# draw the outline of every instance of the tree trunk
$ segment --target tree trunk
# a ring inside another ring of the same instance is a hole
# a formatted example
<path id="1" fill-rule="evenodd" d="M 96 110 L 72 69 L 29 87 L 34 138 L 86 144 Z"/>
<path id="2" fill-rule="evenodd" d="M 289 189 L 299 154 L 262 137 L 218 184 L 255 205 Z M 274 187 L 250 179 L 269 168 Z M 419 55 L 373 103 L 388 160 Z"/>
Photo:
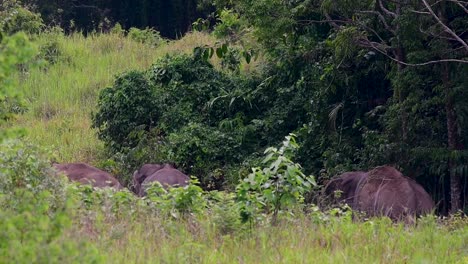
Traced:
<path id="1" fill-rule="evenodd" d="M 447 124 L 447 129 L 448 147 L 449 151 L 457 151 L 463 148 L 460 142 L 460 139 L 458 135 L 458 129 L 457 118 L 454 107 L 454 100 L 451 88 L 450 86 L 449 67 L 447 63 L 442 64 L 442 79 L 444 88 L 445 96 L 445 105 Z M 456 166 L 456 161 L 449 157 L 448 165 L 450 176 L 450 196 L 451 200 L 450 213 L 455 213 L 461 209 L 461 176 L 457 173 Z"/>
<path id="2" fill-rule="evenodd" d="M 448 149 L 450 153 L 464 149 L 463 148 L 460 138 L 458 134 L 458 128 L 457 117 L 454 105 L 454 98 L 451 81 L 450 80 L 450 69 L 448 63 L 442 63 L 442 79 L 445 96 L 445 105 L 447 124 L 447 137 Z M 456 168 L 457 166 L 457 161 L 451 158 L 451 154 L 448 161 L 448 166 L 450 178 L 450 213 L 455 213 L 461 209 L 461 177 Z M 439 17 L 442 23 L 447 24 L 445 13 L 446 5 L 445 1 L 440 4 L 438 12 Z"/>
<path id="3" fill-rule="evenodd" d="M 404 88 L 399 85 L 396 90 L 396 94 L 395 95 L 400 105 L 401 113 L 401 136 L 402 142 L 406 142 L 407 138 L 407 130 L 408 117 L 406 111 L 402 106 L 406 96 L 403 90 Z M 400 24 L 397 22 L 395 30 L 396 34 L 397 44 L 394 54 L 398 62 L 397 67 L 397 75 L 400 77 L 403 73 L 404 68 L 405 70 L 405 65 L 401 63 L 406 61 L 406 56 L 404 48 L 401 42 L 400 35 Z M 401 16 L 402 3 L 397 1 L 395 13 L 397 17 Z"/>

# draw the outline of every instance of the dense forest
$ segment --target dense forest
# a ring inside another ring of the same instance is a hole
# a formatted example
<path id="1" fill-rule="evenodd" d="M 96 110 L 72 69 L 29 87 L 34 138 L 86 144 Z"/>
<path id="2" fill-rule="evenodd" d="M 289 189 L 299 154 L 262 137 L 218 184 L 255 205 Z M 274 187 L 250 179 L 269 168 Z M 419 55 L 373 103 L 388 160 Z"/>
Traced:
<path id="1" fill-rule="evenodd" d="M 195 0 L 173 0 L 169 1 L 159 0 L 127 0 L 123 1 L 103 0 L 67 0 L 63 1 L 41 0 L 20 0 L 22 4 L 27 6 L 32 10 L 40 14 L 45 24 L 50 25 L 56 25 L 61 27 L 67 31 L 82 31 L 86 33 L 96 30 L 109 30 L 115 23 L 119 23 L 127 29 L 131 27 L 142 28 L 150 27 L 156 29 L 163 36 L 169 38 L 181 37 L 184 33 L 191 29 L 192 22 L 201 17 L 206 17 L 208 12 L 213 10 L 201 7 L 197 1 Z M 197 10 L 197 5 L 201 8 Z"/>
<path id="2" fill-rule="evenodd" d="M 111 0 L 3 0 L 0 6 L 0 208 L 0 258 L 0 262 L 107 262 L 111 259 L 117 262 L 232 262 L 266 263 L 277 262 L 363 262 L 452 262 L 466 259 L 468 192 L 468 12 L 468 2 L 453 0 L 370 0 L 358 1 L 328 0 L 166 0 L 115 1 Z M 353 206 L 333 203 L 325 194 L 338 175 L 352 171 L 374 172 L 377 166 L 390 165 L 421 185 L 434 201 L 433 215 L 416 220 L 408 218 L 402 223 L 360 215 Z M 63 177 L 56 177 L 58 163 L 83 162 L 100 168 L 115 176 L 117 190 L 70 183 Z M 149 163 L 180 171 L 191 183 L 183 188 L 165 188 L 155 183 L 143 192 L 136 191 L 136 175 L 143 174 L 142 165 Z"/>

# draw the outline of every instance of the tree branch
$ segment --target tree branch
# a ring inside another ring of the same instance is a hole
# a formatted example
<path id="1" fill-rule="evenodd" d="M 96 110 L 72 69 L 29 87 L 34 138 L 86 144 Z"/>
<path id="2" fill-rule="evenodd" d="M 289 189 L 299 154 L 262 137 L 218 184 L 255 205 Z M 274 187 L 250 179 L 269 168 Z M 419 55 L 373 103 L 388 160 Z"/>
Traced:
<path id="1" fill-rule="evenodd" d="M 421 0 L 426 7 L 427 9 L 437 22 L 443 27 L 446 32 L 454 37 L 457 41 L 463 45 L 467 52 L 468 52 L 468 44 L 462 39 L 446 25 L 442 22 L 440 18 L 435 14 L 431 7 L 427 2 L 426 0 Z"/>
<path id="2" fill-rule="evenodd" d="M 381 0 L 378 0 L 379 4 L 379 6 L 385 14 L 394 18 L 398 18 L 397 17 L 396 13 L 392 12 L 386 8 L 384 6 Z"/>
<path id="3" fill-rule="evenodd" d="M 449 2 L 453 2 L 455 3 L 462 8 L 465 12 L 466 13 L 468 14 L 468 9 L 464 6 L 468 5 L 468 3 L 467 2 L 459 1 L 458 1 L 453 0 Z"/>
<path id="4" fill-rule="evenodd" d="M 440 63 L 449 62 L 463 63 L 468 64 L 468 60 L 458 59 L 446 59 L 434 60 L 421 63 L 408 63 L 397 59 L 392 56 L 391 56 L 384 50 L 382 50 L 378 47 L 374 45 L 376 44 L 372 42 L 367 39 L 363 39 L 367 44 L 367 46 L 382 54 L 390 59 L 395 62 L 406 66 L 416 67 L 419 66 L 425 66 L 427 65 Z"/>
<path id="5" fill-rule="evenodd" d="M 393 33 L 395 33 L 393 29 L 389 26 L 382 14 L 376 11 L 357 11 L 357 13 L 372 14 L 376 15 L 383 24 L 385 28 L 389 31 Z"/>

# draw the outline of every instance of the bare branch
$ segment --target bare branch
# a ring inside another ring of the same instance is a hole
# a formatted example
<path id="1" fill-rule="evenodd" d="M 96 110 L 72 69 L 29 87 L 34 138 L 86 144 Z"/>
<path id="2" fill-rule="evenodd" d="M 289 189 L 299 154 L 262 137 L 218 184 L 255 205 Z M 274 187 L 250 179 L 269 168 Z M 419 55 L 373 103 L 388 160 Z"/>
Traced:
<path id="1" fill-rule="evenodd" d="M 377 44 L 366 39 L 361 40 L 367 42 L 367 47 L 369 47 L 382 54 L 390 59 L 395 62 L 403 65 L 412 67 L 423 66 L 440 63 L 448 62 L 452 62 L 468 64 L 468 60 L 458 59 L 446 59 L 434 60 L 421 63 L 408 63 L 397 59 L 392 56 L 391 56 L 384 50 L 383 50 L 374 44 Z"/>
<path id="2" fill-rule="evenodd" d="M 450 1 L 455 3 L 462 8 L 465 12 L 466 13 L 468 14 L 468 9 L 464 6 L 468 5 L 468 3 L 467 2 L 457 1 Z"/>
<path id="3" fill-rule="evenodd" d="M 317 23 L 336 23 L 349 24 L 353 21 L 349 20 L 347 20 L 331 19 L 332 20 L 327 19 L 325 20 L 297 20 L 298 23 L 304 23 L 308 24 Z"/>
<path id="4" fill-rule="evenodd" d="M 335 28 L 340 28 L 338 24 L 335 23 L 337 22 L 333 22 L 333 20 L 327 12 L 324 12 L 324 14 L 327 19 L 327 20 L 331 21 L 330 24 Z"/>
<path id="5" fill-rule="evenodd" d="M 410 10 L 410 12 L 418 14 L 430 15 L 430 13 L 429 12 L 414 10 Z"/>
<path id="6" fill-rule="evenodd" d="M 389 31 L 393 33 L 395 33 L 393 29 L 390 27 L 385 19 L 382 14 L 376 11 L 356 11 L 359 13 L 369 14 L 373 14 L 376 15 L 383 24 L 385 28 Z"/>
<path id="7" fill-rule="evenodd" d="M 468 9 L 464 6 L 467 6 L 468 4 L 468 2 L 455 0 L 445 0 L 447 2 L 451 2 L 456 4 L 462 8 L 465 12 L 466 13 L 468 14 Z M 427 11 L 417 10 L 409 10 L 414 13 L 421 14 L 430 15 L 431 13 Z M 431 7 L 436 5 L 444 1 L 444 0 L 440 0 L 430 5 Z"/>
<path id="8" fill-rule="evenodd" d="M 379 6 L 385 14 L 394 18 L 397 18 L 397 14 L 393 12 L 392 12 L 386 8 L 384 6 L 381 0 L 378 0 L 379 4 Z"/>
<path id="9" fill-rule="evenodd" d="M 467 52 L 468 52 L 468 44 L 462 39 L 452 30 L 446 25 L 442 22 L 440 18 L 435 14 L 431 7 L 427 2 L 426 0 L 421 0 L 426 7 L 427 9 L 436 20 L 444 29 L 447 33 L 451 35 L 459 42 L 464 46 Z"/>

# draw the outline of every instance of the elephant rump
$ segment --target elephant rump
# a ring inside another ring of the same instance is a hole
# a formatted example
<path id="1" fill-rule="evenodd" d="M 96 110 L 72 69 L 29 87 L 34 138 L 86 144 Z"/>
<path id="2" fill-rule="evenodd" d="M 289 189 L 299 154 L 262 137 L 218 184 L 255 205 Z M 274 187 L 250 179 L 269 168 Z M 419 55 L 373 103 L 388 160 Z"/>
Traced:
<path id="1" fill-rule="evenodd" d="M 377 216 L 386 216 L 396 221 L 401 220 L 407 220 L 412 217 L 430 213 L 434 207 L 434 203 L 429 194 L 425 191 L 423 187 L 413 180 L 405 176 L 396 169 L 390 166 L 381 166 L 375 168 L 368 172 L 348 172 L 340 175 L 333 179 L 334 184 L 326 187 L 325 193 L 330 193 L 333 191 L 338 190 L 342 192 L 341 201 L 349 204 L 354 210 L 364 212 L 368 217 Z"/>
<path id="2" fill-rule="evenodd" d="M 101 188 L 110 187 L 121 190 L 122 186 L 118 180 L 110 174 L 97 168 L 91 166 L 84 163 L 63 163 L 61 164 L 54 164 L 53 166 L 57 172 L 60 172 L 67 176 L 68 179 L 72 181 L 79 182 L 83 184 L 89 184 L 95 187 Z"/>

